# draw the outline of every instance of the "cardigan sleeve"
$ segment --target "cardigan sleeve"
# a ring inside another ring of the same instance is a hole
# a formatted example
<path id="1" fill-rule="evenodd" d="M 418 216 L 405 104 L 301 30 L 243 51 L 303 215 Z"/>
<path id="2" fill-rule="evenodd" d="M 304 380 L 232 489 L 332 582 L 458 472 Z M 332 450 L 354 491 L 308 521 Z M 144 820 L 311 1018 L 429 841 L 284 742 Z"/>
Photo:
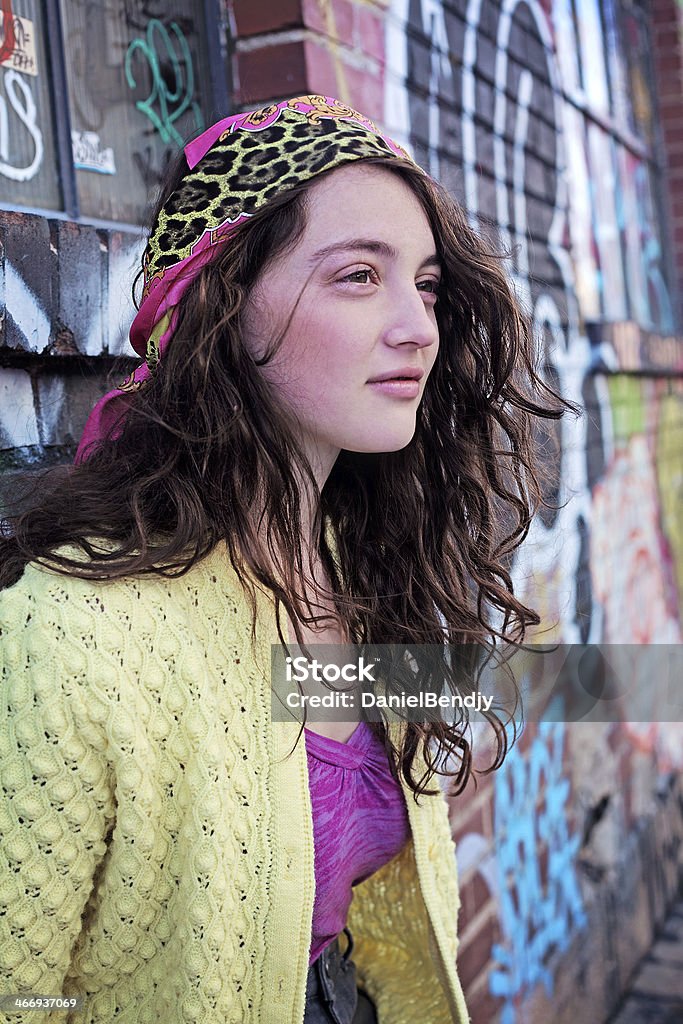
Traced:
<path id="1" fill-rule="evenodd" d="M 64 609 L 42 592 L 44 575 L 29 567 L 20 581 L 0 594 L 0 995 L 27 993 L 43 996 L 62 996 L 73 949 L 82 928 L 82 918 L 115 816 L 115 801 L 106 754 L 106 738 L 91 717 L 89 703 L 84 697 L 84 677 L 64 626 Z M 51 1021 L 64 1018 L 62 1012 L 50 1017 Z"/>

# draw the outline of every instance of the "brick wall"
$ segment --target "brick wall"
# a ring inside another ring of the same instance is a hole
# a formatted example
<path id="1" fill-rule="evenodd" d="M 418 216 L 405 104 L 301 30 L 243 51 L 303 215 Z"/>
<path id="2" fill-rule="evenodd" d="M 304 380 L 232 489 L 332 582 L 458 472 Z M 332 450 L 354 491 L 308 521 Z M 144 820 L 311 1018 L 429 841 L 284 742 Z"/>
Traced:
<path id="1" fill-rule="evenodd" d="M 683 292 L 683 105 L 681 101 L 683 90 L 683 5 L 675 0 L 654 0 L 651 4 L 655 69 L 659 100 L 659 110 L 665 157 L 668 207 L 671 215 L 671 228 L 673 236 L 673 253 L 674 271 L 679 293 L 679 317 L 683 318 L 681 299 Z"/>
<path id="2" fill-rule="evenodd" d="M 278 5 L 269 3 L 253 4 L 237 0 L 231 7 L 237 37 L 233 70 L 236 103 L 244 108 L 288 94 L 311 91 L 341 98 L 370 117 L 382 119 L 384 112 L 382 76 L 385 54 L 385 27 L 386 3 L 306 0 Z"/>

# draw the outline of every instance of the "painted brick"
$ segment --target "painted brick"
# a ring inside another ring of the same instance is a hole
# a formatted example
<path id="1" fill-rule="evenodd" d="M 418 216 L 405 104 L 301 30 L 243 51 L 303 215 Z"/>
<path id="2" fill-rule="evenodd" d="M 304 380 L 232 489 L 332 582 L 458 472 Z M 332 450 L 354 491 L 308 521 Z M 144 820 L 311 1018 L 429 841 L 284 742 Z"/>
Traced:
<path id="1" fill-rule="evenodd" d="M 20 214 L 0 212 L 0 237 L 3 253 L 3 270 L 5 285 L 6 314 L 2 342 L 5 346 L 40 352 L 48 347 L 50 340 L 54 295 L 54 279 L 56 272 L 56 254 L 50 249 L 50 234 L 47 221 L 41 217 Z"/>
<path id="2" fill-rule="evenodd" d="M 418 36 L 411 44 L 408 50 L 407 69 L 407 80 L 408 88 L 411 94 L 411 103 L 425 102 L 429 92 L 429 86 L 431 63 L 431 50 L 426 39 Z M 413 132 L 419 125 L 415 125 L 415 119 L 413 116 Z"/>
<path id="3" fill-rule="evenodd" d="M 40 441 L 38 426 L 34 405 L 33 392 L 29 374 L 22 370 L 10 368 L 0 368 L 0 450 L 39 445 Z"/>
<path id="4" fill-rule="evenodd" d="M 245 37 L 257 34 L 277 31 L 303 25 L 303 17 L 301 0 L 278 0 L 277 4 L 269 0 L 233 0 L 232 7 L 237 36 Z"/>
<path id="5" fill-rule="evenodd" d="M 238 71 L 239 89 L 236 98 L 239 104 L 250 104 L 282 96 L 302 94 L 308 91 L 307 69 L 303 42 L 298 41 L 265 46 L 246 52 L 241 52 L 236 55 Z"/>
<path id="6" fill-rule="evenodd" d="M 42 374 L 37 377 L 36 384 L 42 443 L 51 446 L 75 446 L 80 439 L 88 415 L 101 396 L 110 388 L 104 370 L 101 375 L 51 374 Z"/>
<path id="7" fill-rule="evenodd" d="M 138 236 L 122 232 L 110 232 L 103 241 L 107 248 L 107 303 L 105 314 L 109 353 L 115 355 L 124 354 L 129 355 L 133 354 L 128 341 L 128 333 L 135 311 L 132 296 L 133 283 L 139 268 L 144 244 Z"/>
<path id="8" fill-rule="evenodd" d="M 59 253 L 59 297 L 56 309 L 57 318 L 53 326 L 51 341 L 55 354 L 72 354 L 76 351 L 91 355 L 100 354 L 107 346 L 103 313 L 106 303 L 106 261 L 97 230 L 91 227 L 64 221 L 50 221 L 52 241 Z"/>

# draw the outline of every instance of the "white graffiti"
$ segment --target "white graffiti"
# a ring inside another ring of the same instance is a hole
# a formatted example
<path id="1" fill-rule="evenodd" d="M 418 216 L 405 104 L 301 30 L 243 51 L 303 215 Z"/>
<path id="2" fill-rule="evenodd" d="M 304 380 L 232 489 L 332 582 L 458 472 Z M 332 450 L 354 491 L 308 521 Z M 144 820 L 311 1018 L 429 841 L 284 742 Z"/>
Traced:
<path id="1" fill-rule="evenodd" d="M 11 305 L 7 308 L 26 348 L 33 351 L 40 351 L 47 345 L 50 334 L 50 321 L 44 310 L 40 301 L 8 259 L 5 263 L 5 280 L 6 296 L 11 297 Z"/>
<path id="2" fill-rule="evenodd" d="M 491 842 L 480 833 L 469 832 L 457 841 L 457 859 L 459 875 L 463 880 L 469 872 L 481 874 L 492 896 L 498 901 L 500 894 L 499 878 L 496 861 Z"/>
<path id="3" fill-rule="evenodd" d="M 428 149 L 430 174 L 436 178 L 440 178 L 440 130 L 439 97 L 442 93 L 441 83 L 453 78 L 449 54 L 449 44 L 446 30 L 444 12 L 441 0 L 422 0 L 422 20 L 424 33 L 430 40 L 429 121 Z"/>
<path id="4" fill-rule="evenodd" d="M 408 76 L 408 54 L 405 27 L 407 23 L 409 5 L 408 0 L 391 0 L 391 16 L 386 18 L 385 43 L 386 63 L 384 97 L 384 121 L 392 138 L 412 154 L 412 147 L 410 139 L 410 119 L 406 84 Z"/>
<path id="5" fill-rule="evenodd" d="M 476 230 L 478 226 L 479 197 L 478 192 L 478 177 L 476 167 L 476 130 L 474 116 L 476 108 L 476 85 L 475 70 L 477 55 L 478 26 L 481 12 L 481 0 L 469 0 L 467 10 L 463 53 L 462 76 L 462 112 L 461 117 L 463 153 L 463 168 L 466 208 L 471 226 Z"/>
<path id="6" fill-rule="evenodd" d="M 0 174 L 14 181 L 22 182 L 31 180 L 37 174 L 42 162 L 44 149 L 42 133 L 36 121 L 37 111 L 29 82 L 14 70 L 7 70 L 4 75 L 4 87 L 6 98 L 0 95 Z M 32 161 L 28 165 L 21 167 L 16 166 L 10 162 L 10 124 L 7 103 L 29 134 L 33 144 L 34 153 Z"/>
<path id="7" fill-rule="evenodd" d="M 549 254 L 559 269 L 563 283 L 562 298 L 567 313 L 564 325 L 555 296 L 544 290 L 532 297 L 526 192 L 528 132 L 535 79 L 529 69 L 522 69 L 512 93 L 508 52 L 510 35 L 519 0 L 505 0 L 500 11 L 495 42 L 493 129 L 493 179 L 496 219 L 502 243 L 516 254 L 510 269 L 517 295 L 532 313 L 536 332 L 550 339 L 548 354 L 558 374 L 563 394 L 580 403 L 582 382 L 591 357 L 590 346 L 580 330 L 572 260 L 565 241 L 568 200 L 564 164 L 561 97 L 548 23 L 537 0 L 523 4 L 531 15 L 548 59 L 555 126 L 556 189 L 546 243 Z M 584 457 L 586 440 L 585 422 L 566 417 L 562 422 L 562 499 L 572 496 L 572 501 L 558 512 L 553 528 L 547 529 L 538 516 L 533 522 L 527 542 L 512 571 L 517 592 L 524 596 L 540 572 L 549 570 L 554 582 L 563 638 L 568 642 L 579 641 L 579 631 L 572 612 L 576 602 L 576 570 L 579 554 L 579 539 L 575 527 L 577 516 L 590 523 L 590 498 Z M 462 60 L 462 167 L 466 209 L 471 223 L 476 229 L 480 216 L 494 212 L 481 206 L 480 196 L 476 82 L 482 0 L 468 0 Z M 433 97 L 436 72 L 442 84 L 449 80 L 442 65 L 442 49 L 448 49 L 442 0 L 421 0 L 421 27 L 432 43 L 429 86 L 430 106 L 437 108 L 443 92 Z M 400 80 L 400 69 L 408 67 L 409 61 L 394 33 L 392 51 L 387 51 L 387 101 L 393 111 L 408 110 L 408 79 Z M 407 19 L 408 13 L 404 0 L 394 0 L 391 20 Z M 511 154 L 505 147 L 509 114 L 513 113 L 513 144 Z M 429 146 L 436 152 L 439 146 L 430 114 Z M 409 33 L 404 31 L 403 48 L 408 48 Z M 430 154 L 430 172 L 436 158 Z M 563 546 L 564 557 L 560 559 L 558 547 Z"/>

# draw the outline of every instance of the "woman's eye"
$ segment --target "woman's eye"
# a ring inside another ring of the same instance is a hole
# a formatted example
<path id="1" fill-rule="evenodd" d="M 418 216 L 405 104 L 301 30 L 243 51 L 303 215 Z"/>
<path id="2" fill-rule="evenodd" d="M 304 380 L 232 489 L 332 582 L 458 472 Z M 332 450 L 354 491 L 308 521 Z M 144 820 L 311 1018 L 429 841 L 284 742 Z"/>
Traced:
<path id="1" fill-rule="evenodd" d="M 429 294 L 433 295 L 438 298 L 440 286 L 440 281 L 433 279 L 428 279 L 420 282 L 419 281 L 417 286 L 419 290 L 422 290 Z"/>
<path id="2" fill-rule="evenodd" d="M 379 280 L 375 271 L 369 268 L 355 270 L 341 278 L 342 283 L 350 282 L 356 284 L 365 285 L 371 283 L 377 283 Z M 437 299 L 440 287 L 440 281 L 433 279 L 427 279 L 416 283 L 416 287 L 427 294 L 432 295 Z"/>
<path id="3" fill-rule="evenodd" d="M 372 280 L 374 275 L 373 271 L 369 269 L 361 269 L 353 272 L 347 275 L 342 279 L 344 282 L 349 281 L 354 283 L 365 284 Z M 367 280 L 360 280 L 360 278 L 364 278 Z"/>

